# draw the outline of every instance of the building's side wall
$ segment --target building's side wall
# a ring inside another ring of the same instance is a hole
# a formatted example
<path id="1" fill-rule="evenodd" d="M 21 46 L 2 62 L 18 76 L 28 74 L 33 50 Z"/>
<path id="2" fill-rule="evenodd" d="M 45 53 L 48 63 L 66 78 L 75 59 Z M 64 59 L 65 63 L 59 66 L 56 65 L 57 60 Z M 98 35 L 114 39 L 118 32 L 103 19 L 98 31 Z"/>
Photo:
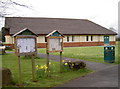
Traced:
<path id="1" fill-rule="evenodd" d="M 5 38 L 6 44 L 12 44 L 13 42 L 12 36 L 8 35 L 6 35 Z"/>
<path id="2" fill-rule="evenodd" d="M 75 35 L 71 36 L 73 35 L 65 35 L 65 38 L 63 39 L 64 45 L 64 47 L 72 47 L 87 46 L 99 46 L 104 45 L 104 35 Z M 37 47 L 40 48 L 45 48 L 46 47 L 45 36 L 46 35 L 40 35 L 42 36 L 38 36 L 37 39 Z M 9 43 L 9 45 L 14 44 L 14 40 L 13 40 L 12 36 L 7 35 L 5 36 L 6 40 L 6 44 L 8 45 Z M 110 35 L 109 37 L 110 45 L 115 45 L 115 35 Z M 67 42 L 67 36 L 69 37 L 69 42 Z M 88 42 L 87 40 L 87 36 L 88 36 Z M 90 37 L 92 36 L 92 38 Z"/>

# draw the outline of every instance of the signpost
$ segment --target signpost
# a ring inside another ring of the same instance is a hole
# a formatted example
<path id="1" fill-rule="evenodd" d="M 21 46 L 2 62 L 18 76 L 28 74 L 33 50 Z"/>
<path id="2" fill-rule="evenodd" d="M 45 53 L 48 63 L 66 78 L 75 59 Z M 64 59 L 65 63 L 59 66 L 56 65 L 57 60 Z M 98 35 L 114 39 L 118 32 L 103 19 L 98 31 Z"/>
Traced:
<path id="1" fill-rule="evenodd" d="M 62 59 L 63 45 L 63 40 L 64 36 L 59 32 L 56 30 L 53 31 L 46 36 L 47 40 L 47 44 L 46 47 L 47 45 L 46 49 L 47 57 L 47 61 L 46 65 L 47 65 L 49 71 L 49 53 L 56 52 L 60 52 L 60 72 L 62 72 Z"/>
<path id="2" fill-rule="evenodd" d="M 21 75 L 21 67 L 20 60 L 20 56 L 24 56 L 28 55 L 32 57 L 32 80 L 35 81 L 35 62 L 34 57 L 37 53 L 36 41 L 36 37 L 37 35 L 28 29 L 26 28 L 13 35 L 14 37 L 15 42 L 14 40 L 15 44 L 15 53 L 18 57 L 18 62 L 19 76 L 19 83 L 21 83 L 22 76 Z"/>

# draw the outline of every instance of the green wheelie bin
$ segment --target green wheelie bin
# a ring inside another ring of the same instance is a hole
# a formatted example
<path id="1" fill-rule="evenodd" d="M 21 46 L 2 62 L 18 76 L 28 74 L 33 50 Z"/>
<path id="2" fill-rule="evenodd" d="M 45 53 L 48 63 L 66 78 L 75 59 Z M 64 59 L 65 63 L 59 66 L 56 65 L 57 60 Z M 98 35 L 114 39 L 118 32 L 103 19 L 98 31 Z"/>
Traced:
<path id="1" fill-rule="evenodd" d="M 104 49 L 104 62 L 113 63 L 115 62 L 115 47 L 113 46 L 105 46 Z"/>

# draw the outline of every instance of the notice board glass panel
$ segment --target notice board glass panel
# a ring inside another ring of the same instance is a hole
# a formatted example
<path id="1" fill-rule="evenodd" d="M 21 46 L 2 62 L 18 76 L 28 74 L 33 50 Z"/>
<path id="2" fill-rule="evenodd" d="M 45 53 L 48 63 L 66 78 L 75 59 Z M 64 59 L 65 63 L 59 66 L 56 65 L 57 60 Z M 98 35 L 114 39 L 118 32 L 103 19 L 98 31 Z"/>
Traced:
<path id="1" fill-rule="evenodd" d="M 35 50 L 35 39 L 33 38 L 18 38 L 17 41 L 17 48 L 19 49 L 19 53 L 21 53 L 34 52 Z"/>
<path id="2" fill-rule="evenodd" d="M 49 51 L 54 51 L 63 50 L 61 49 L 62 47 L 61 43 L 62 39 L 58 38 L 51 38 L 49 41 Z"/>

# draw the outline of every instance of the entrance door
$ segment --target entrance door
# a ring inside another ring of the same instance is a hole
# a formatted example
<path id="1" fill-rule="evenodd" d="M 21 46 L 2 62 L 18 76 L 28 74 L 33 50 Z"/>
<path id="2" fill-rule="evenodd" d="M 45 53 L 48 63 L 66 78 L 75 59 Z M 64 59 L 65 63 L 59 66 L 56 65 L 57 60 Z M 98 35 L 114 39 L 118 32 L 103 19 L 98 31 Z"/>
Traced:
<path id="1" fill-rule="evenodd" d="M 104 36 L 104 44 L 109 44 L 109 36 Z"/>

